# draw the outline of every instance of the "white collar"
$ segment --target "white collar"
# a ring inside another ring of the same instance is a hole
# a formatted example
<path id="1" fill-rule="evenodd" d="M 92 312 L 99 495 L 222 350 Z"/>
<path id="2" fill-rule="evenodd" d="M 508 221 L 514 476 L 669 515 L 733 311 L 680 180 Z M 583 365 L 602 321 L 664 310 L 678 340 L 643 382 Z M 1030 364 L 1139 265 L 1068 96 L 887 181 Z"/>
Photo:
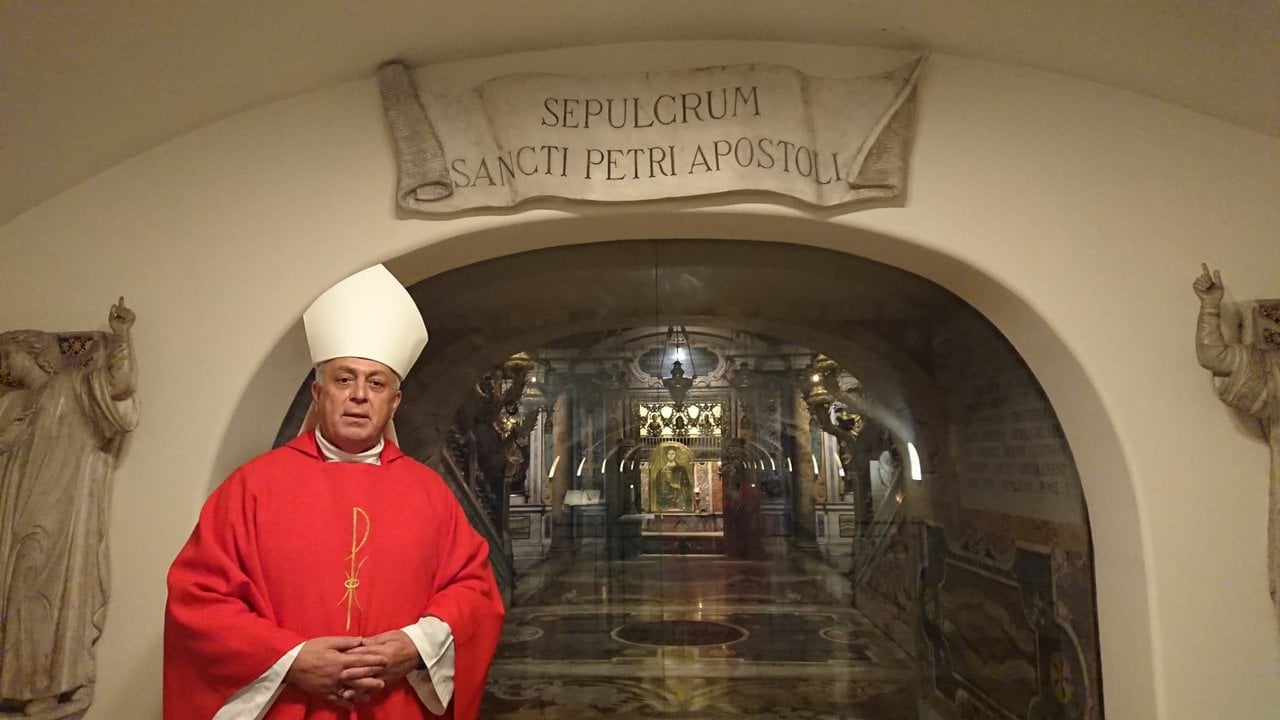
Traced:
<path id="1" fill-rule="evenodd" d="M 380 455 L 384 446 L 384 439 L 380 437 L 376 445 L 365 451 L 358 453 L 347 453 L 331 443 L 317 429 L 315 432 L 318 448 L 327 461 L 380 465 Z"/>

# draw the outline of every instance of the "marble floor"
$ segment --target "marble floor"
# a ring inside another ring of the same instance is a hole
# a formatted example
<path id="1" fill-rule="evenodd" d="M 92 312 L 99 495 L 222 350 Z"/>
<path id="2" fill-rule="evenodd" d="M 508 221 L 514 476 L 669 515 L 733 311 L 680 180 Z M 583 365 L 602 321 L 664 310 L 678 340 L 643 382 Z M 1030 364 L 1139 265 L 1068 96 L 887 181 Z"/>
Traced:
<path id="1" fill-rule="evenodd" d="M 777 551 L 766 561 L 742 561 L 709 556 L 663 556 L 611 562 L 588 546 L 567 557 L 549 562 L 522 576 L 490 676 L 482 716 L 498 720 L 593 718 L 735 720 L 795 719 L 916 720 L 916 676 L 909 657 L 849 606 L 846 580 L 801 553 Z"/>

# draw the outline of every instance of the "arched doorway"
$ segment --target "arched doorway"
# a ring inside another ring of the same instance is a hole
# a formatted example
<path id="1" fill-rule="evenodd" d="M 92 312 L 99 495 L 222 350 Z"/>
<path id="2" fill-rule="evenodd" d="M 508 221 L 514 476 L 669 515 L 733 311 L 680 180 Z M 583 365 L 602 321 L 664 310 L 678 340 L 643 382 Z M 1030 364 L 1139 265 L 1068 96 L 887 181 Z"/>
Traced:
<path id="1" fill-rule="evenodd" d="M 881 695 L 918 698 L 941 716 L 1100 717 L 1101 694 L 1090 538 L 1078 473 L 1053 409 L 1030 370 L 1000 333 L 963 301 L 922 277 L 851 255 L 803 247 L 735 241 L 669 240 L 574 246 L 507 256 L 429 278 L 411 288 L 432 330 L 432 343 L 406 384 L 399 426 L 403 446 L 452 478 L 507 565 L 512 596 L 542 602 L 514 622 L 511 646 L 565 634 L 568 620 L 596 619 L 595 662 L 657 668 L 657 676 L 699 680 L 704 698 L 727 696 L 707 686 L 728 663 L 758 689 L 766 673 L 793 684 L 809 678 L 812 663 L 838 661 L 865 672 L 845 651 L 853 644 L 864 655 L 892 653 L 850 640 L 862 630 L 848 616 L 810 610 L 813 638 L 778 638 L 776 646 L 738 652 L 728 635 L 698 651 L 701 628 L 652 651 L 636 640 L 680 633 L 671 623 L 705 622 L 684 617 L 652 619 L 654 595 L 612 578 L 613 573 L 702 576 L 724 565 L 687 565 L 696 556 L 765 563 L 749 571 L 777 578 L 779 558 L 827 586 L 839 586 L 818 604 L 831 609 L 855 600 L 862 620 L 901 651 L 896 686 L 854 692 L 872 713 Z M 682 597 L 681 613 L 709 613 L 738 622 L 713 622 L 760 638 L 768 629 L 747 629 L 741 588 L 730 595 Z M 548 643 L 507 659 L 540 667 L 568 662 L 588 697 L 611 685 L 601 673 L 583 675 L 582 658 Z M 589 547 L 588 583 L 563 589 L 575 609 L 547 610 L 546 590 Z M 758 492 L 753 518 L 731 521 L 735 497 L 724 488 L 727 468 L 744 493 Z M 831 646 L 792 662 L 796 677 L 778 673 L 787 663 L 770 654 L 790 642 Z M 669 382 L 682 346 L 694 380 L 687 396 L 676 397 Z M 785 588 L 768 597 L 769 614 L 801 619 L 777 608 L 793 599 Z M 633 589 L 627 622 L 608 621 L 620 611 L 618 586 Z M 540 707 L 548 718 L 568 708 L 544 704 L 506 706 L 513 713 Z M 744 526 L 763 558 L 738 546 Z M 661 483 L 676 487 L 674 503 L 661 497 Z M 820 704 L 790 709 L 823 713 L 832 707 Z M 825 700 L 848 704 L 851 694 L 836 693 Z M 530 700 L 508 689 L 509 702 Z M 742 566 L 722 578 L 742 578 Z"/>

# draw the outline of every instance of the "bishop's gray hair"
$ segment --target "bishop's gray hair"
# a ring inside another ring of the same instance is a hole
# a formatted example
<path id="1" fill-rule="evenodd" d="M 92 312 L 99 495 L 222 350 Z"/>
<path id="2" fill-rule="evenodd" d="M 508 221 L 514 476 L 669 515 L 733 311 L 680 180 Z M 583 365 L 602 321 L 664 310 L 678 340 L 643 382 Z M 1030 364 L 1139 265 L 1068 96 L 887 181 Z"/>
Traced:
<path id="1" fill-rule="evenodd" d="M 314 366 L 315 376 L 315 383 L 323 385 L 325 381 L 324 377 L 325 373 L 325 368 L 331 363 L 338 358 L 326 360 Z M 400 390 L 401 380 L 398 374 L 390 370 L 390 387 L 393 392 Z"/>

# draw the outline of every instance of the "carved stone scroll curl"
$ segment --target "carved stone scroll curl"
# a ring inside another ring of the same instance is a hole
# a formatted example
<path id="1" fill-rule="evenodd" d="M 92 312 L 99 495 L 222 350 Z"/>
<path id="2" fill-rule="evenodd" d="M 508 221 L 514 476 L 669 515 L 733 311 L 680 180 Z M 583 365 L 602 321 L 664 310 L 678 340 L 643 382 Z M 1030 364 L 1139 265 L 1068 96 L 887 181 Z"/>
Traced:
<path id="1" fill-rule="evenodd" d="M 407 69 L 401 62 L 390 62 L 379 68 L 377 76 L 384 109 L 395 146 L 397 161 L 397 203 L 406 209 L 421 211 L 429 208 L 431 202 L 448 197 L 454 192 L 449 178 L 444 151 L 426 114 Z"/>

